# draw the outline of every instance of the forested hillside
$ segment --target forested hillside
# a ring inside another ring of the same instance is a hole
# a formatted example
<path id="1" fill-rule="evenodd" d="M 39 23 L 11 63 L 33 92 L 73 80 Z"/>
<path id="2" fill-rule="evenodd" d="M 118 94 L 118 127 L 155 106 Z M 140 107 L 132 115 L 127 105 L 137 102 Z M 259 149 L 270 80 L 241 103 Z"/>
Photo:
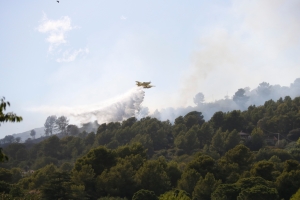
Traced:
<path id="1" fill-rule="evenodd" d="M 69 125 L 68 130 L 61 133 L 60 137 L 49 134 L 46 139 L 38 143 L 34 143 L 29 140 L 24 143 L 13 141 L 6 143 L 3 149 L 4 154 L 10 159 L 0 165 L 0 191 L 3 199 L 80 199 L 120 200 L 125 199 L 142 200 L 153 199 L 168 200 L 172 199 L 187 200 L 191 199 L 204 200 L 229 200 L 262 199 L 267 200 L 286 199 L 300 199 L 300 139 L 300 97 L 292 99 L 288 96 L 275 101 L 269 100 L 262 106 L 249 106 L 246 111 L 216 112 L 209 121 L 205 121 L 201 112 L 193 111 L 184 116 L 178 116 L 173 125 L 168 121 L 160 121 L 155 118 L 146 117 L 139 120 L 133 117 L 121 122 L 113 122 L 106 124 L 100 124 L 96 133 L 92 132 L 81 131 L 74 125 Z"/>

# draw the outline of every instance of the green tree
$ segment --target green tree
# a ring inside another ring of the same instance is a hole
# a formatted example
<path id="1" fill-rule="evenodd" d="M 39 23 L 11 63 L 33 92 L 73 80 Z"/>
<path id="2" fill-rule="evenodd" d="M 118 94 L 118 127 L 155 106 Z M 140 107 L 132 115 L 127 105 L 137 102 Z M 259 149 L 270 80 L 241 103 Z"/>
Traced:
<path id="1" fill-rule="evenodd" d="M 20 180 L 18 184 L 20 184 L 22 187 L 23 188 L 27 190 L 32 190 L 40 188 L 43 185 L 48 181 L 49 177 L 50 176 L 54 173 L 57 172 L 57 168 L 55 165 L 51 164 L 49 165 L 48 165 L 35 171 L 32 175 L 27 177 Z"/>
<path id="2" fill-rule="evenodd" d="M 195 125 L 199 125 L 201 126 L 205 121 L 203 116 L 201 112 L 196 111 L 192 111 L 185 115 L 183 119 L 184 119 L 185 124 L 188 129 Z"/>
<path id="3" fill-rule="evenodd" d="M 128 119 L 123 121 L 122 124 L 122 128 L 131 127 L 135 122 L 136 124 L 137 120 L 135 117 L 130 117 L 132 118 L 128 118 Z"/>
<path id="4" fill-rule="evenodd" d="M 147 153 L 151 155 L 152 155 L 154 151 L 153 146 L 153 140 L 152 140 L 150 135 L 146 134 L 138 134 L 131 140 L 131 144 L 138 143 L 142 144 L 142 145 L 146 150 L 147 148 Z"/>
<path id="5" fill-rule="evenodd" d="M 76 171 L 80 171 L 83 166 L 86 165 L 91 165 L 96 175 L 100 175 L 105 169 L 108 169 L 116 164 L 116 156 L 114 152 L 102 146 L 101 146 L 99 147 L 98 147 L 89 151 L 86 155 L 76 161 L 74 168 Z"/>
<path id="6" fill-rule="evenodd" d="M 266 180 L 272 181 L 273 180 L 273 176 L 272 173 L 274 170 L 274 164 L 272 162 L 266 161 L 260 161 L 256 163 L 255 163 L 252 168 L 251 170 L 251 174 L 255 176 L 258 176 L 264 178 Z"/>
<path id="7" fill-rule="evenodd" d="M 196 94 L 196 95 L 193 99 L 194 103 L 198 106 L 200 106 L 204 101 L 204 94 L 200 92 L 201 93 Z"/>
<path id="8" fill-rule="evenodd" d="M 30 136 L 33 138 L 31 139 L 35 139 L 36 132 L 33 128 L 30 133 Z"/>
<path id="9" fill-rule="evenodd" d="M 207 145 L 210 144 L 211 140 L 212 140 L 213 134 L 214 133 L 213 129 L 209 123 L 205 122 L 206 123 L 203 123 L 201 127 L 197 133 L 198 139 L 200 144 L 200 148 L 203 148 L 207 143 Z"/>
<path id="10" fill-rule="evenodd" d="M 160 160 L 153 160 L 149 161 L 146 161 L 142 167 L 136 172 L 135 177 L 135 181 L 137 182 L 137 186 L 143 189 L 153 191 L 158 195 L 162 194 L 166 191 L 170 189 L 171 183 L 166 171 L 167 164 L 165 162 L 161 162 Z"/>
<path id="11" fill-rule="evenodd" d="M 67 135 L 76 136 L 79 134 L 79 128 L 75 125 L 70 124 L 70 125 L 67 126 Z"/>
<path id="12" fill-rule="evenodd" d="M 299 200 L 300 198 L 300 189 L 298 189 L 296 193 L 289 199 L 291 200 Z"/>
<path id="13" fill-rule="evenodd" d="M 109 195 L 110 196 L 115 196 L 131 198 L 133 195 L 136 188 L 136 184 L 134 178 L 135 171 L 134 170 L 131 164 L 128 160 L 124 159 L 120 159 L 117 165 L 112 167 L 108 170 L 104 170 L 100 176 L 98 176 L 97 181 L 97 188 L 98 194 L 103 194 L 103 196 Z"/>
<path id="14" fill-rule="evenodd" d="M 96 187 L 95 186 L 96 181 L 95 180 L 95 175 L 94 170 L 91 165 L 83 165 L 79 171 L 75 170 L 72 171 L 72 177 L 71 175 L 72 182 L 76 183 L 77 185 L 83 187 L 85 192 L 87 195 L 87 197 L 91 198 L 96 195 L 95 194 Z"/>
<path id="15" fill-rule="evenodd" d="M 178 124 L 176 124 L 171 128 L 173 129 L 172 132 L 173 137 L 176 138 L 181 132 L 185 132 L 187 131 L 187 127 L 182 123 Z"/>
<path id="16" fill-rule="evenodd" d="M 169 191 L 161 195 L 160 194 L 159 200 L 191 200 L 191 198 L 190 198 L 188 193 L 182 190 L 180 190 L 176 189 L 176 190 Z"/>
<path id="17" fill-rule="evenodd" d="M 55 158 L 47 156 L 44 156 L 37 158 L 34 163 L 31 167 L 32 169 L 36 170 L 46 166 L 47 165 L 52 164 L 56 165 L 58 164 L 58 160 Z"/>
<path id="18" fill-rule="evenodd" d="M 80 200 L 80 198 L 74 196 L 72 190 L 72 185 L 71 181 L 70 176 L 67 172 L 56 172 L 52 174 L 48 176 L 50 177 L 49 178 L 48 181 L 41 187 L 42 195 L 43 199 L 49 200 L 58 199 L 76 199 Z"/>
<path id="19" fill-rule="evenodd" d="M 238 197 L 237 196 L 237 200 L 273 200 L 277 200 L 279 196 L 277 190 L 274 188 L 270 188 L 263 185 L 256 185 L 256 186 L 242 190 Z"/>
<path id="20" fill-rule="evenodd" d="M 292 171 L 293 170 L 300 170 L 300 166 L 298 161 L 290 159 L 291 160 L 286 160 L 284 163 L 284 167 L 283 171 L 288 172 Z"/>
<path id="21" fill-rule="evenodd" d="M 142 144 L 140 143 L 132 143 L 134 144 L 122 146 L 115 150 L 116 154 L 117 152 L 118 157 L 124 158 L 133 155 L 139 155 L 144 159 L 148 158 L 147 157 L 146 150 Z"/>
<path id="22" fill-rule="evenodd" d="M 53 116 L 48 116 L 44 125 L 45 129 L 44 127 L 45 135 L 47 136 L 52 135 L 54 131 L 55 127 L 55 122 L 57 118 L 55 115 L 51 115 Z"/>
<path id="23" fill-rule="evenodd" d="M 202 200 L 209 200 L 211 199 L 211 195 L 214 191 L 221 183 L 223 181 L 219 180 L 216 180 L 213 174 L 211 173 L 207 173 L 205 176 L 205 178 L 200 177 L 200 178 L 196 185 L 194 189 L 193 195 L 193 199 L 194 198 Z"/>
<path id="24" fill-rule="evenodd" d="M 213 128 L 215 129 L 213 130 L 218 130 L 218 129 L 223 127 L 224 120 L 225 118 L 225 114 L 221 111 L 215 113 L 214 114 L 210 120 L 209 122 L 211 123 Z"/>
<path id="25" fill-rule="evenodd" d="M 251 150 L 255 151 L 259 151 L 258 150 L 263 147 L 264 143 L 264 136 L 263 132 L 260 128 L 257 128 L 253 129 L 253 130 L 251 134 L 251 146 L 250 144 Z"/>
<path id="26" fill-rule="evenodd" d="M 146 189 L 142 189 L 138 191 L 133 195 L 132 200 L 158 200 L 158 198 L 153 191 L 145 190 Z"/>
<path id="27" fill-rule="evenodd" d="M 21 141 L 21 137 L 16 137 L 15 140 L 16 143 L 20 143 Z"/>
<path id="28" fill-rule="evenodd" d="M 238 110 L 234 110 L 226 114 L 224 120 L 222 130 L 224 131 L 228 130 L 229 131 L 233 131 L 235 129 L 239 131 L 243 130 L 244 123 L 244 119 L 241 113 L 242 112 Z"/>
<path id="29" fill-rule="evenodd" d="M 10 191 L 10 187 L 9 183 L 8 183 L 4 181 L 0 180 L 0 193 L 7 193 L 7 195 Z"/>
<path id="30" fill-rule="evenodd" d="M 294 194 L 295 194 L 300 187 L 300 170 L 294 171 L 296 170 L 293 170 L 289 172 L 284 172 L 277 177 L 276 183 L 278 192 L 281 198 L 288 199 Z"/>
<path id="31" fill-rule="evenodd" d="M 0 162 L 3 162 L 8 161 L 8 157 L 4 154 L 2 149 L 0 146 Z"/>
<path id="32" fill-rule="evenodd" d="M 245 190 L 245 189 L 254 187 L 258 185 L 262 185 L 270 188 L 275 188 L 275 186 L 273 182 L 269 181 L 266 180 L 261 177 L 251 177 L 249 178 L 242 178 L 237 181 L 236 184 L 238 186 L 242 189 L 240 190 Z"/>
<path id="33" fill-rule="evenodd" d="M 0 125 L 1 127 L 1 123 L 8 122 L 20 122 L 24 119 L 20 116 L 15 115 L 17 114 L 11 112 L 5 113 L 3 112 L 5 111 L 7 106 L 10 106 L 10 102 L 6 101 L 5 102 L 5 97 L 3 97 L 1 98 L 0 107 Z M 0 150 L 0 162 L 4 162 L 8 160 L 8 158 L 3 152 L 1 147 Z"/>
<path id="34" fill-rule="evenodd" d="M 225 137 L 226 137 L 225 142 L 225 150 L 227 151 L 233 148 L 240 143 L 240 137 L 238 133 L 238 131 L 236 131 L 235 129 L 229 133 L 225 132 L 227 133 Z"/>
<path id="35" fill-rule="evenodd" d="M 239 178 L 238 172 L 239 174 L 241 171 L 238 164 L 233 162 L 228 162 L 223 156 L 222 158 L 218 160 L 217 166 L 216 173 L 215 172 L 216 177 L 221 178 L 224 183 L 235 183 Z"/>
<path id="36" fill-rule="evenodd" d="M 220 184 L 216 189 L 211 195 L 211 200 L 230 200 L 237 199 L 237 197 L 239 194 L 241 189 L 235 184 Z"/>
<path id="37" fill-rule="evenodd" d="M 10 102 L 6 101 L 5 102 L 5 97 L 3 97 L 1 98 L 0 107 L 0 125 L 1 127 L 1 123 L 8 122 L 20 122 L 24 119 L 20 116 L 15 115 L 17 114 L 11 112 L 5 113 L 3 112 L 5 111 L 7 106 L 10 106 Z"/>
<path id="38" fill-rule="evenodd" d="M 178 182 L 178 188 L 187 192 L 188 194 L 192 194 L 193 191 L 198 181 L 201 176 L 199 172 L 198 172 L 194 169 L 187 169 L 187 170 L 183 172 L 181 178 Z"/>
<path id="39" fill-rule="evenodd" d="M 92 145 L 94 143 L 95 139 L 96 136 L 94 132 L 92 132 L 88 134 L 84 139 L 84 143 L 87 145 Z"/>
<path id="40" fill-rule="evenodd" d="M 59 157 L 59 156 L 61 149 L 60 142 L 59 138 L 55 135 L 52 136 L 42 142 L 42 149 L 45 157 L 46 156 L 47 156 L 55 158 Z"/>
<path id="41" fill-rule="evenodd" d="M 60 117 L 59 117 L 55 120 L 56 130 L 59 130 L 61 134 L 66 135 L 67 135 L 68 131 L 67 133 L 67 128 L 69 124 L 69 120 L 66 118 L 68 117 L 62 116 Z"/>
<path id="42" fill-rule="evenodd" d="M 14 184 L 12 185 L 11 186 L 9 194 L 14 198 L 22 197 L 24 196 L 24 192 L 22 188 L 19 188 L 21 187 L 15 184 Z"/>
<path id="43" fill-rule="evenodd" d="M 201 155 L 195 157 L 192 161 L 188 163 L 187 168 L 188 169 L 194 169 L 199 173 L 200 173 L 203 178 L 208 172 L 213 173 L 215 168 L 215 160 L 209 156 L 207 155 L 203 155 L 199 154 Z"/>
<path id="44" fill-rule="evenodd" d="M 212 148 L 220 154 L 223 155 L 223 154 L 225 150 L 224 138 L 223 137 L 222 131 L 223 130 L 219 129 L 218 130 L 215 134 L 212 139 L 212 145 L 211 143 Z"/>
<path id="45" fill-rule="evenodd" d="M 22 180 L 22 171 L 24 171 L 20 168 L 13 168 L 10 170 L 12 174 L 11 182 L 13 183 L 17 183 L 21 178 Z"/>
<path id="46" fill-rule="evenodd" d="M 240 144 L 235 147 L 227 152 L 224 157 L 227 162 L 232 163 L 236 163 L 238 164 L 240 168 L 248 168 L 250 163 L 252 162 L 253 157 L 252 153 L 249 148 L 248 148 L 245 146 Z"/>
<path id="47" fill-rule="evenodd" d="M 72 164 L 69 162 L 65 162 L 60 166 L 60 170 L 63 171 L 70 172 L 73 168 L 73 164 Z"/>
<path id="48" fill-rule="evenodd" d="M 131 140 L 131 139 L 135 137 L 135 133 L 132 130 L 129 125 L 124 125 L 125 127 L 119 130 L 118 131 L 115 135 L 115 138 L 119 143 L 124 144 L 128 144 Z"/>
<path id="49" fill-rule="evenodd" d="M 246 90 L 241 88 L 234 94 L 233 99 L 233 101 L 239 105 L 243 108 L 246 102 L 248 101 L 249 98 L 250 97 L 245 95 L 246 91 Z"/>
<path id="50" fill-rule="evenodd" d="M 167 174 L 170 180 L 171 186 L 173 188 L 175 188 L 177 185 L 177 183 L 180 178 L 182 173 L 181 172 L 178 167 L 178 164 L 176 162 L 172 161 L 168 163 L 166 171 L 167 171 Z"/>
<path id="51" fill-rule="evenodd" d="M 176 124 L 174 125 L 184 124 L 184 120 L 183 116 L 180 116 L 176 118 L 174 122 Z"/>
<path id="52" fill-rule="evenodd" d="M 200 146 L 197 135 L 197 126 L 192 127 L 190 130 L 185 133 L 182 132 L 182 133 L 177 136 L 174 143 L 178 148 L 182 149 L 188 153 L 190 153 L 195 149 L 200 148 Z"/>
<path id="53" fill-rule="evenodd" d="M 3 181 L 10 183 L 12 180 L 12 172 L 10 170 L 2 168 L 0 168 L 0 180 Z"/>

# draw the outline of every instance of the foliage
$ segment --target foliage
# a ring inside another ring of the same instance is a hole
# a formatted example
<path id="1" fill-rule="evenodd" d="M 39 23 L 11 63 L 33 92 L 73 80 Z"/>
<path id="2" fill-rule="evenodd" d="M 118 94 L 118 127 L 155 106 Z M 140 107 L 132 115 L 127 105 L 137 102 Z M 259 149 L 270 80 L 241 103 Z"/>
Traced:
<path id="1" fill-rule="evenodd" d="M 207 173 L 205 176 L 205 178 L 200 177 L 200 178 L 196 185 L 194 189 L 193 196 L 194 199 L 210 199 L 211 194 L 213 193 L 216 188 L 220 185 L 222 181 L 220 180 L 216 180 L 213 174 L 211 173 Z"/>
<path id="2" fill-rule="evenodd" d="M 44 125 L 45 129 L 44 129 L 46 137 L 47 136 L 52 135 L 54 131 L 55 128 L 55 124 L 57 117 L 54 115 L 50 116 L 46 119 L 46 121 Z"/>
<path id="3" fill-rule="evenodd" d="M 5 102 L 5 97 L 3 97 L 1 98 L 0 109 L 0 126 L 1 124 L 1 123 L 8 122 L 20 122 L 24 119 L 20 116 L 18 116 L 14 113 L 10 112 L 8 113 L 4 113 L 4 110 L 5 112 L 7 106 L 10 106 L 10 102 L 6 101 Z"/>
<path id="4" fill-rule="evenodd" d="M 291 200 L 296 200 L 300 199 L 300 189 L 298 189 L 296 193 L 289 199 Z"/>
<path id="5" fill-rule="evenodd" d="M 251 199 L 260 200 L 277 200 L 278 198 L 278 193 L 276 189 L 274 188 L 269 188 L 265 186 L 261 185 L 258 185 L 251 188 L 247 188 L 247 189 L 241 191 L 241 192 L 237 198 L 237 200 L 253 200 Z"/>
<path id="6" fill-rule="evenodd" d="M 2 148 L 0 148 L 0 162 L 3 162 L 8 161 L 8 157 L 4 154 Z"/>
<path id="7" fill-rule="evenodd" d="M 198 181 L 201 176 L 195 169 L 186 169 L 188 170 L 184 171 L 182 175 L 180 180 L 178 182 L 178 188 L 185 191 L 189 194 L 193 194 L 192 193 Z"/>
<path id="8" fill-rule="evenodd" d="M 264 135 L 263 131 L 259 128 L 255 128 L 255 130 L 254 128 L 251 134 L 251 140 L 250 149 L 256 151 L 257 151 L 263 147 L 264 145 Z"/>
<path id="9" fill-rule="evenodd" d="M 296 170 L 293 170 L 289 172 L 284 172 L 277 178 L 276 183 L 278 191 L 280 197 L 287 199 L 288 199 L 294 194 L 295 194 L 300 187 L 300 170 L 294 171 Z"/>
<path id="10" fill-rule="evenodd" d="M 159 200 L 191 200 L 191 199 L 188 194 L 188 193 L 182 190 L 171 190 L 173 191 L 169 191 L 161 195 L 160 194 Z"/>
<path id="11" fill-rule="evenodd" d="M 76 171 L 80 171 L 84 165 L 91 165 L 96 175 L 100 175 L 104 170 L 113 166 L 116 162 L 116 157 L 115 153 L 108 149 L 100 146 L 100 147 L 90 150 L 87 155 L 77 160 L 75 164 L 74 168 Z"/>
<path id="12" fill-rule="evenodd" d="M 68 131 L 67 132 L 67 128 L 69 124 L 69 119 L 68 121 L 67 117 L 63 116 L 59 117 L 55 120 L 56 127 L 56 130 L 61 131 L 59 132 L 63 135 L 67 135 Z"/>
<path id="13" fill-rule="evenodd" d="M 31 129 L 30 135 L 34 140 L 36 133 L 36 131 L 34 129 L 32 131 Z"/>
<path id="14" fill-rule="evenodd" d="M 132 200 L 158 200 L 158 198 L 153 191 L 145 190 L 146 189 L 142 189 L 138 191 L 133 195 Z"/>
<path id="15" fill-rule="evenodd" d="M 198 111 L 191 112 L 184 116 L 177 117 L 174 124 L 149 117 L 138 120 L 134 117 L 120 122 L 112 122 L 99 125 L 97 122 L 85 124 L 81 129 L 74 125 L 63 126 L 57 131 L 56 116 L 48 116 L 45 125 L 46 136 L 23 143 L 12 135 L 5 136 L 0 142 L 3 146 L 0 156 L 1 160 L 7 161 L 5 155 L 9 157 L 10 161 L 0 163 L 0 189 L 4 192 L 1 198 L 12 199 L 88 199 L 116 200 L 140 198 L 161 199 L 211 199 L 215 200 L 244 199 L 282 199 L 297 198 L 298 190 L 300 186 L 300 145 L 296 142 L 290 142 L 288 139 L 296 138 L 300 127 L 300 97 L 293 99 L 287 97 L 276 101 L 270 100 L 261 106 L 249 106 L 246 111 L 216 112 L 210 120 L 205 122 L 202 113 Z M 287 138 L 285 148 L 281 150 L 271 142 L 266 142 L 268 138 L 274 138 L 272 134 L 280 132 L 281 138 Z M 251 133 L 251 138 L 240 138 L 239 131 Z M 236 94 L 236 102 L 242 104 L 240 97 L 244 95 L 243 90 Z M 260 92 L 267 95 L 267 85 L 263 83 Z M 58 132 L 62 134 L 51 135 Z"/>
<path id="16" fill-rule="evenodd" d="M 216 189 L 211 195 L 211 200 L 227 200 L 236 199 L 240 192 L 240 187 L 239 187 L 235 184 L 220 184 Z"/>
<path id="17" fill-rule="evenodd" d="M 234 148 L 230 150 L 225 154 L 224 158 L 227 162 L 232 163 L 236 163 L 238 164 L 240 168 L 247 168 L 252 161 L 253 155 L 249 148 L 246 147 L 246 146 L 239 144 L 241 145 L 238 145 Z"/>
<path id="18" fill-rule="evenodd" d="M 273 179 L 272 173 L 274 170 L 274 164 L 272 162 L 268 161 L 260 161 L 256 163 L 252 166 L 251 173 L 254 176 L 258 176 L 264 178 L 266 180 L 272 181 Z"/>
<path id="19" fill-rule="evenodd" d="M 167 174 L 166 169 L 167 165 L 165 161 L 158 159 L 160 160 L 151 161 L 147 161 L 137 171 L 135 175 L 135 180 L 137 184 L 137 187 L 155 192 L 155 194 L 159 195 L 164 193 L 164 191 L 171 189 L 170 186 L 171 186 L 170 179 Z"/>

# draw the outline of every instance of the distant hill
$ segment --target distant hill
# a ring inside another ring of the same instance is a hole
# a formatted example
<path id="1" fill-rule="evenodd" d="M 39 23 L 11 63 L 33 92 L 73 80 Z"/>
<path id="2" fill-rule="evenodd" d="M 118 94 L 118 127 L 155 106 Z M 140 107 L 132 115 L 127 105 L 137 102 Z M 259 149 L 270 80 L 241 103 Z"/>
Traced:
<path id="1" fill-rule="evenodd" d="M 32 129 L 31 130 L 21 133 L 12 134 L 13 137 L 14 135 L 14 138 L 19 137 L 21 138 L 21 142 L 24 142 L 26 139 L 31 138 L 30 133 Z M 34 128 L 34 129 L 36 132 L 35 138 L 39 138 L 44 135 L 44 127 L 39 127 L 41 128 Z"/>
<path id="2" fill-rule="evenodd" d="M 86 131 L 88 133 L 92 132 L 96 133 L 99 126 L 100 125 L 96 122 L 98 121 L 93 121 L 95 122 L 86 123 L 88 124 L 83 124 L 79 129 L 80 132 Z M 21 143 L 25 142 L 28 138 L 33 138 L 29 135 L 32 129 L 25 132 L 12 134 L 13 137 L 15 138 L 20 137 L 21 139 Z M 41 128 L 34 128 L 34 129 L 36 132 L 35 139 L 42 138 L 40 137 L 45 136 L 44 133 L 44 127 L 39 127 Z M 54 132 L 53 135 L 58 134 Z M 2 139 L 5 137 L 1 138 Z"/>

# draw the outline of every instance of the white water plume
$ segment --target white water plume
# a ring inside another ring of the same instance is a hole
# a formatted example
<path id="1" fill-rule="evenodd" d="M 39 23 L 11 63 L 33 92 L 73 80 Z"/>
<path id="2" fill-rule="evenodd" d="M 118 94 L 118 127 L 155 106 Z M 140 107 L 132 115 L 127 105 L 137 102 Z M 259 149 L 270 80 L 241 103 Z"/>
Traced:
<path id="1" fill-rule="evenodd" d="M 45 112 L 52 115 L 65 115 L 71 118 L 71 123 L 78 123 L 83 124 L 97 120 L 99 124 L 104 123 L 120 121 L 126 120 L 128 118 L 141 115 L 140 110 L 142 109 L 141 105 L 144 99 L 145 94 L 144 90 L 140 87 L 133 88 L 123 95 L 117 98 L 100 103 L 91 105 L 87 105 L 74 107 L 60 107 L 46 106 L 31 108 L 31 111 Z"/>

